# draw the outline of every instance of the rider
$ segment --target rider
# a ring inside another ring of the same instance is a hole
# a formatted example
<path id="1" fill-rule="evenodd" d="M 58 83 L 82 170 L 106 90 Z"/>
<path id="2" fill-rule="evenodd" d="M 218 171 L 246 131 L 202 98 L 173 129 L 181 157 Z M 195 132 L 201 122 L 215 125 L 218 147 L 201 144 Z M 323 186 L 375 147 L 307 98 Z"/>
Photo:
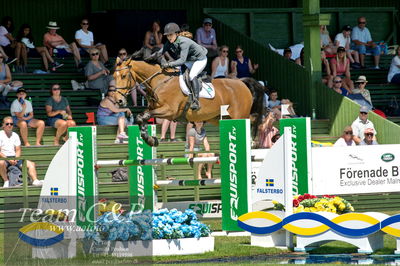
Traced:
<path id="1" fill-rule="evenodd" d="M 193 96 L 193 100 L 190 107 L 193 110 L 200 110 L 199 95 L 200 87 L 201 85 L 197 77 L 203 70 L 207 64 L 207 49 L 188 38 L 177 34 L 181 31 L 179 27 L 176 23 L 168 23 L 164 29 L 164 35 L 167 35 L 168 42 L 164 45 L 162 53 L 169 52 L 176 55 L 179 55 L 179 59 L 169 62 L 162 58 L 161 67 L 166 68 L 185 65 L 190 70 L 189 74 L 189 78 L 191 82 L 191 89 Z"/>

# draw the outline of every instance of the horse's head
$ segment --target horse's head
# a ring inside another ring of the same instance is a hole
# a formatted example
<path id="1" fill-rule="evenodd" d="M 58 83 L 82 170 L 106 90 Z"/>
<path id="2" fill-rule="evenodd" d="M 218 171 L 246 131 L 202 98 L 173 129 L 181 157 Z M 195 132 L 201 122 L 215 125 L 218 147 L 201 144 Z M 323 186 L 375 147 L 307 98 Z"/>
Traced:
<path id="1" fill-rule="evenodd" d="M 114 72 L 113 76 L 115 80 L 117 90 L 118 89 L 131 89 L 135 86 L 136 82 L 134 73 L 131 72 L 134 71 L 130 68 L 132 68 L 131 62 L 134 62 L 130 59 L 128 60 L 120 61 L 118 62 Z"/>

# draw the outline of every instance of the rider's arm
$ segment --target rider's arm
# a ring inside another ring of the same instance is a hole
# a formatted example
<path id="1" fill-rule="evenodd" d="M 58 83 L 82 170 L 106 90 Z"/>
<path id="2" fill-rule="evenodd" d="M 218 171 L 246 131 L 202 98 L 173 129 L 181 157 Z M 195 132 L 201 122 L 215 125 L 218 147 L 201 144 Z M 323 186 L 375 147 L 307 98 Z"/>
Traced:
<path id="1" fill-rule="evenodd" d="M 181 47 L 180 55 L 179 59 L 176 60 L 169 63 L 169 64 L 171 67 L 180 66 L 184 64 L 186 62 L 189 51 L 189 44 L 184 42 L 182 42 L 180 47 Z"/>

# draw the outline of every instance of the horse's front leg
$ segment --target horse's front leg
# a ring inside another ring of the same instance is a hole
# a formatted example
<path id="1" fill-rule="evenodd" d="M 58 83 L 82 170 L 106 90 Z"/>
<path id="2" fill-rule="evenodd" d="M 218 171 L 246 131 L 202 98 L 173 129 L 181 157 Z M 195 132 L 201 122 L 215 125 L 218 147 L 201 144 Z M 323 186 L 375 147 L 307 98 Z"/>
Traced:
<path id="1" fill-rule="evenodd" d="M 151 118 L 152 117 L 149 111 L 147 110 L 141 114 L 137 115 L 137 122 L 139 126 L 142 139 L 150 146 L 155 147 L 157 147 L 159 143 L 157 138 L 149 135 L 148 133 L 147 126 L 147 120 Z"/>

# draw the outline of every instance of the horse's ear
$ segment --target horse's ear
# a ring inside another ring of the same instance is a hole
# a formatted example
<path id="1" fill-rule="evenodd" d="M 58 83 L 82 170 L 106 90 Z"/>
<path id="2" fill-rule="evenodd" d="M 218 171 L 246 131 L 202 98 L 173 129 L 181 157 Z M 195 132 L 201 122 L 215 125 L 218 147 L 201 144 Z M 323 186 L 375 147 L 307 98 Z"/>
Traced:
<path id="1" fill-rule="evenodd" d="M 117 57 L 116 60 L 117 64 L 121 64 L 122 62 L 121 58 Z"/>

